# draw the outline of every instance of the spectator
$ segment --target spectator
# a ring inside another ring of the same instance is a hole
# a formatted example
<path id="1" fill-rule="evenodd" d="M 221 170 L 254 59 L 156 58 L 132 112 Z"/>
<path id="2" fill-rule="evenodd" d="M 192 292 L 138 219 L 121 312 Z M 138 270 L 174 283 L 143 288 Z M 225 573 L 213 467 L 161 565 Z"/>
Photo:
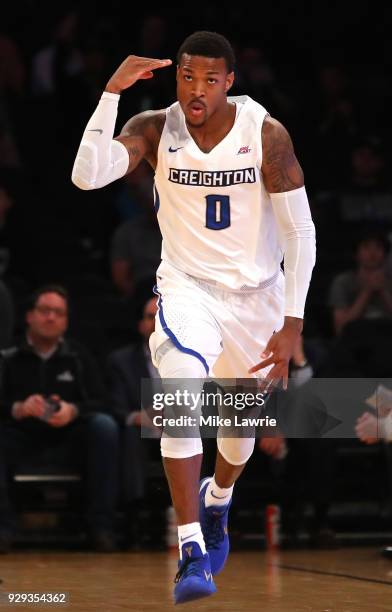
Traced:
<path id="1" fill-rule="evenodd" d="M 3 354 L 0 407 L 0 551 L 7 552 L 11 546 L 14 533 L 12 514 L 7 487 L 7 472 L 15 469 L 22 461 L 38 455 L 44 449 L 54 449 L 66 451 L 68 460 L 79 467 L 86 478 L 87 523 L 91 544 L 97 550 L 108 552 L 114 550 L 113 524 L 117 490 L 118 428 L 111 416 L 100 413 L 104 392 L 100 384 L 101 377 L 90 354 L 83 348 L 64 338 L 68 322 L 68 298 L 64 289 L 57 286 L 47 286 L 35 291 L 26 315 L 27 331 L 25 338 Z"/>
<path id="2" fill-rule="evenodd" d="M 340 197 L 339 217 L 346 228 L 353 227 L 357 224 L 367 222 L 382 224 L 386 224 L 391 228 L 392 213 L 391 209 L 392 197 L 386 172 L 386 157 L 380 140 L 376 137 L 366 137 L 356 141 L 351 151 L 350 164 L 350 174 Z"/>
<path id="3" fill-rule="evenodd" d="M 370 233 L 359 240 L 356 252 L 357 268 L 340 274 L 332 282 L 329 299 L 329 304 L 333 311 L 335 330 L 338 335 L 348 322 L 360 319 L 390 318 L 392 314 L 392 279 L 389 274 L 386 265 L 386 259 L 388 248 L 388 242 L 380 235 Z"/>
<path id="4" fill-rule="evenodd" d="M 139 188 L 140 198 L 139 203 L 142 208 L 140 214 L 121 224 L 116 230 L 112 239 L 111 256 L 112 281 L 122 294 L 128 297 L 146 292 L 150 293 L 153 285 L 157 268 L 161 259 L 161 236 L 155 213 L 152 195 L 152 184 L 150 172 L 146 175 L 146 165 L 136 171 L 143 182 L 143 187 Z M 147 180 L 149 184 L 149 196 L 146 197 L 145 186 Z"/>
<path id="5" fill-rule="evenodd" d="M 312 121 L 312 114 L 315 122 L 313 136 L 316 140 L 312 148 L 316 146 L 319 153 L 316 164 L 309 158 L 310 166 L 319 186 L 325 189 L 339 187 L 343 184 L 350 154 L 350 145 L 359 132 L 357 109 L 353 101 L 350 82 L 345 67 L 332 63 L 320 67 L 318 75 L 318 82 L 312 96 L 311 108 L 309 108 L 310 121 Z"/>
<path id="6" fill-rule="evenodd" d="M 13 337 L 14 319 L 14 313 L 11 295 L 3 281 L 0 279 L 0 350 L 8 347 L 11 345 Z"/>
<path id="7" fill-rule="evenodd" d="M 169 47 L 168 28 L 168 21 L 157 14 L 152 14 L 145 17 L 141 25 L 139 40 L 137 46 L 138 50 L 136 54 L 143 57 L 170 57 L 171 51 Z M 148 83 L 142 84 L 146 86 L 136 92 L 136 98 L 139 97 L 138 104 L 138 112 L 144 111 L 151 108 L 159 108 L 169 100 L 172 100 L 171 78 L 170 71 L 160 71 Z"/>
<path id="8" fill-rule="evenodd" d="M 140 437 L 140 426 L 151 428 L 154 432 L 154 427 L 146 410 L 142 409 L 141 386 L 141 379 L 155 379 L 160 378 L 158 372 L 151 360 L 151 355 L 148 345 L 149 338 L 155 327 L 155 315 L 157 311 L 156 297 L 151 297 L 143 306 L 142 316 L 138 323 L 140 340 L 137 344 L 128 346 L 113 352 L 108 359 L 108 373 L 110 396 L 109 402 L 113 413 L 122 428 L 123 440 L 123 453 L 122 460 L 124 493 L 128 530 L 127 536 L 128 544 L 136 544 L 137 537 L 141 535 L 138 526 L 140 505 L 145 493 L 145 471 L 148 448 L 148 441 Z"/>
<path id="9" fill-rule="evenodd" d="M 268 61 L 262 49 L 255 45 L 247 45 L 239 52 L 238 65 L 238 77 L 239 81 L 235 87 L 243 91 L 247 91 L 250 96 L 257 100 L 262 100 L 266 108 L 268 108 L 273 116 L 277 116 L 281 120 L 288 120 L 293 112 L 293 98 L 288 96 L 282 89 L 278 81 L 274 70 Z"/>
<path id="10" fill-rule="evenodd" d="M 17 127 L 20 122 L 21 102 L 23 98 L 26 79 L 26 72 L 21 51 L 15 41 L 7 35 L 0 31 L 0 168 L 17 169 L 22 165 L 18 142 L 18 131 Z"/>
<path id="11" fill-rule="evenodd" d="M 378 231 L 389 233 L 392 228 L 392 194 L 389 186 L 386 172 L 387 166 L 386 156 L 381 141 L 376 137 L 364 136 L 351 143 L 350 150 L 345 163 L 341 162 L 340 166 L 345 170 L 345 176 L 340 189 L 326 189 L 319 184 L 312 200 L 312 211 L 319 229 L 318 236 L 325 265 L 329 268 L 335 268 L 350 256 L 348 249 L 350 244 L 347 238 L 352 236 L 366 224 L 370 223 L 372 228 Z M 331 165 L 321 164 L 329 174 L 336 174 L 331 172 Z M 336 156 L 336 150 L 342 151 L 342 147 L 337 147 L 336 142 L 331 155 Z M 333 235 L 336 249 L 330 249 L 331 235 Z"/>
<path id="12" fill-rule="evenodd" d="M 74 11 L 66 11 L 60 16 L 53 29 L 51 43 L 46 47 L 38 51 L 33 58 L 32 67 L 32 84 L 33 94 L 37 96 L 50 95 L 54 95 L 58 89 L 61 89 L 65 80 L 81 72 L 83 67 L 81 53 L 76 43 L 79 18 L 78 13 Z"/>

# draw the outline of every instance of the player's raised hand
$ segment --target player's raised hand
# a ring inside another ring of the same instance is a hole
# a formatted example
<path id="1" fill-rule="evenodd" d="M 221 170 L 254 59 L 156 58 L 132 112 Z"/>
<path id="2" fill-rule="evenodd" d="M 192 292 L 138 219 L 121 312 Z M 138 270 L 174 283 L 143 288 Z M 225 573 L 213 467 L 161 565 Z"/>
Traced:
<path id="1" fill-rule="evenodd" d="M 261 354 L 263 360 L 251 368 L 248 373 L 253 373 L 267 367 L 272 366 L 265 379 L 265 384 L 268 389 L 271 384 L 277 383 L 281 379 L 283 379 L 283 388 L 287 390 L 289 363 L 298 341 L 298 336 L 302 331 L 302 320 L 290 317 L 286 317 L 285 324 L 281 330 L 273 334 L 264 350 Z"/>
<path id="2" fill-rule="evenodd" d="M 137 81 L 141 79 L 149 79 L 153 77 L 153 70 L 166 67 L 172 64 L 172 60 L 168 59 L 156 59 L 141 57 L 130 55 L 121 64 L 109 80 L 105 89 L 106 91 L 117 94 L 133 85 Z"/>

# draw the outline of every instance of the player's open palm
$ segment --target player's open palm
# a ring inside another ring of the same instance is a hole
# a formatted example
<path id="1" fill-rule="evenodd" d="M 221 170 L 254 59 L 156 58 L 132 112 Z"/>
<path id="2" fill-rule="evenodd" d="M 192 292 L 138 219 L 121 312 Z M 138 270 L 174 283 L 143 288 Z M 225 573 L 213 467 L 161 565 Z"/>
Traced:
<path id="1" fill-rule="evenodd" d="M 141 57 L 129 55 L 122 63 L 109 80 L 106 89 L 119 94 L 121 91 L 130 87 L 137 81 L 141 79 L 149 79 L 153 77 L 153 71 L 171 65 L 172 60 L 168 59 L 157 59 Z"/>

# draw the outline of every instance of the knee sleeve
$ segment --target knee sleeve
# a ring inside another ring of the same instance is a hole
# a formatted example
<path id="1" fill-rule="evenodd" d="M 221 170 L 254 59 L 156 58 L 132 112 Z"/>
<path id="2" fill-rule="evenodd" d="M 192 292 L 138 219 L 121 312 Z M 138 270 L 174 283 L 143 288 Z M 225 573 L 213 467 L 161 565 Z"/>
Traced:
<path id="1" fill-rule="evenodd" d="M 161 453 L 162 457 L 181 459 L 188 458 L 203 453 L 203 448 L 201 438 L 177 438 L 166 436 L 163 433 L 161 440 Z"/>
<path id="2" fill-rule="evenodd" d="M 159 373 L 162 379 L 176 378 L 179 379 L 203 379 L 207 376 L 204 366 L 198 358 L 192 355 L 183 352 L 173 345 L 171 340 L 166 340 L 158 349 L 156 353 L 156 360 Z"/>
<path id="3" fill-rule="evenodd" d="M 174 346 L 173 346 L 170 340 L 157 350 L 157 361 L 159 373 L 162 379 L 178 379 L 178 384 L 174 382 L 174 387 L 183 387 L 194 392 L 201 392 L 206 374 L 204 366 L 196 357 L 182 352 Z M 203 453 L 203 448 L 200 437 L 176 437 L 168 436 L 163 432 L 161 440 L 161 453 L 163 457 L 182 459 L 191 457 Z M 193 416 L 200 416 L 200 406 L 192 411 Z M 167 387 L 164 381 L 162 386 Z"/>
<path id="4" fill-rule="evenodd" d="M 241 465 L 247 462 L 253 453 L 255 442 L 255 438 L 240 438 L 218 437 L 217 444 L 220 453 L 227 462 L 233 465 Z"/>

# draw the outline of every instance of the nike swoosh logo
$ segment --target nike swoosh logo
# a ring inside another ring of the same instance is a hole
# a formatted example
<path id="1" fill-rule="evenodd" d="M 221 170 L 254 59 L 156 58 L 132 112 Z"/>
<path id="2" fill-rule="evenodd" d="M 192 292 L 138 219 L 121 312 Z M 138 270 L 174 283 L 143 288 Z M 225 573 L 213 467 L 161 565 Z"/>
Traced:
<path id="1" fill-rule="evenodd" d="M 171 145 L 168 150 L 170 151 L 168 152 L 175 152 L 185 147 L 183 147 L 183 146 L 175 148 L 174 149 Z"/>
<path id="2" fill-rule="evenodd" d="M 193 536 L 197 535 L 198 532 L 196 532 L 194 533 L 189 536 L 184 537 L 180 537 L 180 541 L 182 542 L 188 539 L 189 538 L 193 537 Z"/>
<path id="3" fill-rule="evenodd" d="M 213 491 L 211 491 L 211 496 L 217 499 L 224 499 L 228 496 L 224 496 L 222 497 L 214 495 Z"/>
<path id="4" fill-rule="evenodd" d="M 87 131 L 98 132 L 101 134 L 103 133 L 103 130 L 101 129 L 90 129 Z"/>

